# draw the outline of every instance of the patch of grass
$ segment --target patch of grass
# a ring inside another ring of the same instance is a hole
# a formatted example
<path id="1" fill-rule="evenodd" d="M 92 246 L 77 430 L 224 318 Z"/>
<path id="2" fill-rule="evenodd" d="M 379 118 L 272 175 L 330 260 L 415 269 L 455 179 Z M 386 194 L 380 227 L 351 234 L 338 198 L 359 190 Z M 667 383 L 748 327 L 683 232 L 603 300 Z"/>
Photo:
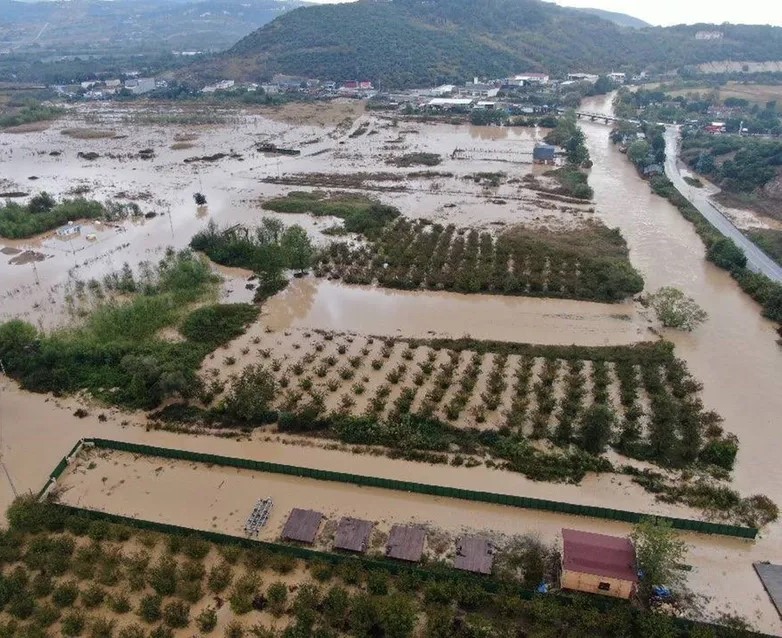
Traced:
<path id="1" fill-rule="evenodd" d="M 282 197 L 274 198 L 264 202 L 263 207 L 276 212 L 286 213 L 311 214 L 315 216 L 333 216 L 343 219 L 345 231 L 362 234 L 371 237 L 375 237 L 386 224 L 399 216 L 399 211 L 394 207 L 382 204 L 378 201 L 362 195 L 348 193 L 316 191 L 311 192 L 293 191 Z"/>
<path id="2" fill-rule="evenodd" d="M 756 228 L 745 231 L 745 234 L 758 246 L 778 263 L 782 265 L 782 230 L 770 229 L 764 229 Z"/>
<path id="3" fill-rule="evenodd" d="M 207 345 L 212 349 L 229 342 L 244 333 L 246 327 L 258 317 L 259 308 L 250 304 L 238 303 L 234 304 L 215 304 L 199 308 L 191 312 L 184 320 L 180 327 L 181 334 L 190 341 Z"/>
<path id="4" fill-rule="evenodd" d="M 563 194 L 580 199 L 587 200 L 591 200 L 594 195 L 592 188 L 587 184 L 587 175 L 576 167 L 572 165 L 568 165 L 558 169 L 546 172 L 545 175 L 555 178 L 560 184 L 562 188 Z"/>
<path id="5" fill-rule="evenodd" d="M 400 167 L 409 167 L 418 165 L 431 166 L 439 165 L 442 161 L 442 159 L 440 155 L 436 153 L 420 152 L 415 152 L 413 153 L 408 153 L 401 156 L 390 159 L 387 163 Z"/>
<path id="6" fill-rule="evenodd" d="M 32 104 L 21 107 L 12 113 L 7 113 L 0 116 L 0 128 L 7 128 L 35 122 L 52 120 L 57 118 L 63 114 L 64 110 L 57 107 Z"/>
<path id="7" fill-rule="evenodd" d="M 116 135 L 115 131 L 89 128 L 70 128 L 61 130 L 61 134 L 76 139 L 97 139 L 112 138 Z"/>

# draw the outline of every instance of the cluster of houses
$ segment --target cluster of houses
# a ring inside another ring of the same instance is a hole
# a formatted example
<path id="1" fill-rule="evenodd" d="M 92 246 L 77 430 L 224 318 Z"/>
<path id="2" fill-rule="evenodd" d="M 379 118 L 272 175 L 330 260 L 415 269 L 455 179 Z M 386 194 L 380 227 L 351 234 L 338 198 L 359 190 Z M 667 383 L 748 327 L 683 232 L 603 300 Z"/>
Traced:
<path id="1" fill-rule="evenodd" d="M 201 93 L 213 93 L 219 91 L 237 91 L 242 90 L 251 92 L 261 90 L 268 95 L 291 94 L 301 94 L 313 97 L 332 97 L 339 96 L 361 98 L 367 98 L 372 97 L 377 93 L 371 81 L 365 80 L 351 80 L 338 85 L 336 82 L 282 74 L 275 74 L 270 82 L 262 83 L 237 83 L 232 80 L 224 80 L 215 84 L 205 86 L 201 89 Z"/>
<path id="2" fill-rule="evenodd" d="M 499 94 L 510 95 L 538 90 L 549 92 L 580 83 L 597 83 L 599 75 L 575 71 L 562 78 L 553 78 L 546 72 L 526 72 L 499 79 L 481 79 L 477 77 L 463 84 L 447 84 L 427 89 L 407 91 L 383 96 L 404 103 L 416 102 L 418 106 L 424 105 L 420 98 L 428 98 L 427 106 L 441 110 L 475 108 L 492 108 Z M 239 82 L 227 79 L 203 86 L 198 92 L 205 94 L 224 92 L 254 92 L 261 91 L 268 95 L 298 94 L 313 98 L 346 97 L 360 99 L 372 98 L 379 95 L 372 82 L 367 79 L 357 79 L 341 82 L 316 79 L 293 75 L 275 74 L 268 82 Z M 140 77 L 140 73 L 131 71 L 123 74 L 125 79 L 112 79 L 84 82 L 76 89 L 69 87 L 53 87 L 64 95 L 89 99 L 107 99 L 121 93 L 135 95 L 140 95 L 169 86 L 165 80 L 151 77 Z M 613 72 L 606 75 L 615 83 L 622 84 L 628 81 L 644 81 L 645 74 L 629 77 L 624 72 Z M 539 109 L 528 113 L 547 112 Z"/>
<path id="3" fill-rule="evenodd" d="M 90 100 L 108 99 L 123 92 L 133 95 L 141 95 L 159 88 L 164 88 L 168 86 L 165 80 L 148 77 L 142 77 L 136 72 L 127 72 L 124 80 L 115 78 L 106 80 L 84 81 L 79 84 L 78 88 L 59 86 L 53 87 L 59 94 L 71 98 L 81 97 Z"/>

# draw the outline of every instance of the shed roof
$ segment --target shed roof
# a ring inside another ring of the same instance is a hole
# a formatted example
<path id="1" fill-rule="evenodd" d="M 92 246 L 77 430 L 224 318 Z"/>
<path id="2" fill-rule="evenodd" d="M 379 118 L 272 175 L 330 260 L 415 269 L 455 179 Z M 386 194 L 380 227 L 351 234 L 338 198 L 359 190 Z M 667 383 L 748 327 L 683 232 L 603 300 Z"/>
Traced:
<path id="1" fill-rule="evenodd" d="M 419 562 L 423 553 L 425 539 L 425 531 L 423 527 L 410 525 L 397 525 L 392 527 L 388 540 L 386 549 L 386 553 L 389 557 L 412 562 Z"/>
<path id="2" fill-rule="evenodd" d="M 335 534 L 334 547 L 340 549 L 356 552 L 366 552 L 370 535 L 374 526 L 374 522 L 348 517 L 343 517 L 339 523 Z"/>
<path id="3" fill-rule="evenodd" d="M 460 538 L 457 542 L 457 549 L 454 565 L 457 569 L 484 574 L 491 574 L 493 561 L 493 552 L 491 544 L 487 538 L 475 535 L 475 536 L 468 535 Z"/>
<path id="4" fill-rule="evenodd" d="M 282 532 L 282 538 L 286 540 L 290 540 L 302 542 L 310 544 L 314 543 L 323 515 L 322 513 L 311 510 L 307 510 L 295 508 L 291 511 Z"/>
<path id="5" fill-rule="evenodd" d="M 634 582 L 638 581 L 635 549 L 631 541 L 627 538 L 606 535 L 567 529 L 563 529 L 563 569 Z"/>

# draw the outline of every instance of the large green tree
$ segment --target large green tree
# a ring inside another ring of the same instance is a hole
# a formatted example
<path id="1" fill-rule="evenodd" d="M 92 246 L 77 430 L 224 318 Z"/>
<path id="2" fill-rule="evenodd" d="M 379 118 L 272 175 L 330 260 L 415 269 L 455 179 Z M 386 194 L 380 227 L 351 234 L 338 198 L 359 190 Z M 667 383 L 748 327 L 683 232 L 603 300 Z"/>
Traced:
<path id="1" fill-rule="evenodd" d="M 311 265 L 314 252 L 312 244 L 304 228 L 298 225 L 293 225 L 284 230 L 280 239 L 280 244 L 285 255 L 288 266 L 292 269 L 299 272 L 307 270 Z"/>
<path id="2" fill-rule="evenodd" d="M 636 551 L 638 566 L 643 573 L 643 577 L 640 582 L 639 591 L 642 597 L 648 598 L 652 591 L 652 587 L 658 585 L 672 587 L 679 587 L 683 582 L 682 570 L 678 567 L 684 562 L 687 551 L 686 544 L 678 538 L 669 522 L 654 518 L 646 518 L 636 525 L 631 535 Z"/>

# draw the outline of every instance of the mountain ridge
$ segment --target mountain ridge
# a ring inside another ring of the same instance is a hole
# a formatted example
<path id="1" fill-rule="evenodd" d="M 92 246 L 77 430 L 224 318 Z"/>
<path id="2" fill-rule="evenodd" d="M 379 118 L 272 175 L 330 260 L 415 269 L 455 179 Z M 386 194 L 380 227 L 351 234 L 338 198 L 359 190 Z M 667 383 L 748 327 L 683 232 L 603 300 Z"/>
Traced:
<path id="1" fill-rule="evenodd" d="M 351 79 L 371 79 L 384 88 L 399 88 L 458 82 L 475 75 L 497 77 L 524 71 L 547 71 L 553 73 L 657 70 L 661 71 L 723 59 L 761 60 L 782 58 L 782 28 L 738 25 L 627 28 L 582 11 L 536 0 L 406 0 L 382 1 L 361 0 L 350 4 L 317 5 L 293 9 L 240 40 L 232 48 L 201 68 L 191 70 L 195 75 L 209 79 L 259 80 L 281 73 L 341 81 Z M 697 40 L 695 33 L 706 28 L 724 32 L 720 40 Z"/>

